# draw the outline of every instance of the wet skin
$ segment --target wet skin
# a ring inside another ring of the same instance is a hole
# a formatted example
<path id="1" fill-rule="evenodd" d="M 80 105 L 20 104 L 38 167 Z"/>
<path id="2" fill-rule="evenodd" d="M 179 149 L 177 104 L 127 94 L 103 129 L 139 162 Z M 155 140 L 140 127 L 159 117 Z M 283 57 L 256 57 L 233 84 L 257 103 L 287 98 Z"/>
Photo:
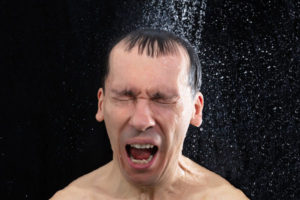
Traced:
<path id="1" fill-rule="evenodd" d="M 104 120 L 113 152 L 113 160 L 106 165 L 76 180 L 63 190 L 57 193 L 52 199 L 159 199 L 247 199 L 242 192 L 236 189 L 221 177 L 198 165 L 182 155 L 182 146 L 189 124 L 200 127 L 202 121 L 203 95 L 199 92 L 193 96 L 188 81 L 189 60 L 186 51 L 178 45 L 178 51 L 172 54 L 155 57 L 150 57 L 145 54 L 138 54 L 138 48 L 134 47 L 131 51 L 125 51 L 126 47 L 122 41 L 113 48 L 109 58 L 110 70 L 105 83 L 105 92 L 101 87 L 98 92 L 98 110 L 95 118 L 100 122 Z M 155 146 L 157 150 L 150 161 L 142 164 L 132 159 L 129 146 L 138 144 L 142 145 L 149 144 Z"/>

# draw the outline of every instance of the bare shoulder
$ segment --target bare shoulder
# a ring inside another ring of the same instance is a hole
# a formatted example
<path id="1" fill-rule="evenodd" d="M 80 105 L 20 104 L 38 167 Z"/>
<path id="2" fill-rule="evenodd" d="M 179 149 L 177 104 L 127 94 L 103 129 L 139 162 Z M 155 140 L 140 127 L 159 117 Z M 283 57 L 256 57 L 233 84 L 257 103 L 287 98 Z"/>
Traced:
<path id="1" fill-rule="evenodd" d="M 221 200 L 248 200 L 248 199 L 242 191 L 230 185 L 225 185 L 215 188 L 210 189 L 212 190 L 208 190 L 206 194 L 204 199 L 210 200 L 208 199 Z"/>
<path id="2" fill-rule="evenodd" d="M 91 200 L 96 199 L 107 197 L 104 191 L 103 189 L 102 191 L 101 185 L 100 185 L 96 183 L 102 182 L 101 180 L 103 177 L 103 173 L 107 167 L 107 165 L 104 166 L 99 168 L 87 174 L 80 177 L 71 183 L 63 189 L 56 192 L 52 198 L 49 200 L 83 200 L 87 199 Z"/>
<path id="3" fill-rule="evenodd" d="M 55 195 L 49 200 L 77 200 L 86 199 L 90 199 L 90 194 L 85 190 L 75 186 L 70 185 L 65 188 L 55 193 Z"/>
<path id="4" fill-rule="evenodd" d="M 237 189 L 221 176 L 199 165 L 188 158 L 184 157 L 183 160 L 184 169 L 186 173 L 190 175 L 188 182 L 194 183 L 194 185 L 189 188 L 193 188 L 193 191 L 191 191 L 191 199 L 200 199 L 207 200 L 211 199 L 216 200 L 246 200 L 248 199 L 241 190 Z"/>

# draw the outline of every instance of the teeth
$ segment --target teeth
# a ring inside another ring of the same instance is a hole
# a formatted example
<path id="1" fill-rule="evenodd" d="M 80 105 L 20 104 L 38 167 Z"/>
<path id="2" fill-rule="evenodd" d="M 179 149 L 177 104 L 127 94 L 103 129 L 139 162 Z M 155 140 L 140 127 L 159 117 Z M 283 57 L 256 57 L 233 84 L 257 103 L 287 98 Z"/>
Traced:
<path id="1" fill-rule="evenodd" d="M 134 148 L 141 149 L 147 149 L 155 147 L 153 146 L 155 145 L 147 144 L 131 144 L 130 146 Z"/>
<path id="2" fill-rule="evenodd" d="M 143 159 L 144 160 L 140 160 L 134 159 L 131 155 L 130 158 L 133 163 L 142 164 L 147 164 L 148 163 L 152 160 L 153 156 L 151 155 L 147 160 Z"/>

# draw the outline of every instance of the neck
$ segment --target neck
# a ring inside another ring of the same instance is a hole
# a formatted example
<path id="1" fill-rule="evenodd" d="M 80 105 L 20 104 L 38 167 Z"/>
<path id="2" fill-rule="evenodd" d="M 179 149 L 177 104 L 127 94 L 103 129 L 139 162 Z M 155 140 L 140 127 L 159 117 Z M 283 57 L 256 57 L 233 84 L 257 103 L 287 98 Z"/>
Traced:
<path id="1" fill-rule="evenodd" d="M 161 182 L 156 185 L 152 186 L 142 186 L 131 183 L 125 179 L 120 170 L 117 161 L 113 160 L 111 164 L 110 171 L 108 176 L 109 178 L 108 182 L 110 186 L 111 192 L 114 196 L 121 198 L 133 198 L 140 197 L 137 199 L 153 199 L 158 196 L 160 199 L 170 193 L 176 193 L 181 179 L 183 178 L 185 174 L 179 159 L 173 166 L 177 166 L 171 169 L 165 174 L 164 178 Z"/>

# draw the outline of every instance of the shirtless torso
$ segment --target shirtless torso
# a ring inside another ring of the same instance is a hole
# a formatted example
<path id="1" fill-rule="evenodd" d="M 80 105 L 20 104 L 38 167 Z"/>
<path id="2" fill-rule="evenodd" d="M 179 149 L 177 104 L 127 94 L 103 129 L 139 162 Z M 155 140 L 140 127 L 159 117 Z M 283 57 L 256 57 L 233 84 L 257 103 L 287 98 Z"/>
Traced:
<path id="1" fill-rule="evenodd" d="M 154 188 L 137 188 L 124 180 L 118 169 L 114 164 L 113 161 L 104 166 L 99 168 L 92 172 L 79 178 L 62 190 L 57 192 L 50 200 L 99 200 L 103 199 L 108 200 L 118 200 L 122 199 L 135 200 L 169 199 L 172 200 L 176 199 L 193 200 L 211 200 L 209 199 L 218 200 L 241 200 L 248 199 L 242 192 L 234 187 L 224 179 L 218 175 L 204 168 L 187 158 L 182 156 L 178 164 L 180 169 L 180 176 L 171 184 Z"/>

